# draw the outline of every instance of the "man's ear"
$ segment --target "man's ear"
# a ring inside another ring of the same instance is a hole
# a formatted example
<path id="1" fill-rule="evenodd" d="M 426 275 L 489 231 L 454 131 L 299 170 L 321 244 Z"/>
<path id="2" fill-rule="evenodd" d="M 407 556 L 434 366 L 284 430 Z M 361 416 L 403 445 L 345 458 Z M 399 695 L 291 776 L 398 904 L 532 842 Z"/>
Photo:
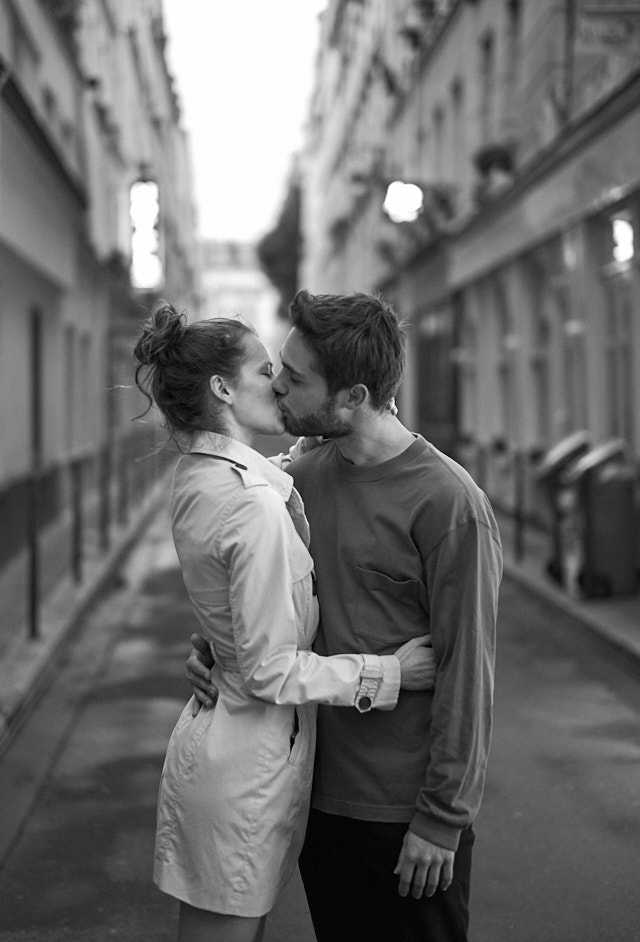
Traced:
<path id="1" fill-rule="evenodd" d="M 231 402 L 231 393 L 227 384 L 227 381 L 222 377 L 216 374 L 210 377 L 209 384 L 209 388 L 214 396 L 224 402 L 229 403 Z"/>
<path id="2" fill-rule="evenodd" d="M 363 383 L 359 383 L 346 390 L 346 397 L 343 404 L 345 408 L 352 410 L 358 408 L 367 402 L 370 396 L 368 388 Z"/>

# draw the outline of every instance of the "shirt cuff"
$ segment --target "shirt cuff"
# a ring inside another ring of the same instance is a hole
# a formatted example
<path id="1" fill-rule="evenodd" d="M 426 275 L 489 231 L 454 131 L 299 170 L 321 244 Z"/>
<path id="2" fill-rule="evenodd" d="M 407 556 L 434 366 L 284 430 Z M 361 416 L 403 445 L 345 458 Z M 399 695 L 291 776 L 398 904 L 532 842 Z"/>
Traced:
<path id="1" fill-rule="evenodd" d="M 373 708 L 385 711 L 390 711 L 396 707 L 400 690 L 401 673 L 400 660 L 394 655 L 386 655 L 375 658 L 379 662 L 382 669 L 382 679 L 373 703 Z M 365 666 L 366 664 L 366 659 L 369 655 L 365 655 Z"/>
<path id="2" fill-rule="evenodd" d="M 461 828 L 454 827 L 425 814 L 417 811 L 409 824 L 409 830 L 421 838 L 446 849 L 456 851 L 458 847 L 461 832 Z"/>

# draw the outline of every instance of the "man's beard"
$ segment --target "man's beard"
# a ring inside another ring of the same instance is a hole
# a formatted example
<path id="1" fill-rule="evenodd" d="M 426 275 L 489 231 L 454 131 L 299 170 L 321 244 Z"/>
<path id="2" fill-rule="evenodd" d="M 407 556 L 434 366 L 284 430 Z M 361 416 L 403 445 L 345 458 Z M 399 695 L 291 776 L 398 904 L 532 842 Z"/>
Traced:
<path id="1" fill-rule="evenodd" d="M 336 438 L 343 437 L 349 434 L 351 429 L 337 418 L 335 406 L 337 397 L 331 395 L 319 410 L 294 418 L 285 412 L 283 414 L 286 431 L 291 435 L 300 436 L 322 436 L 326 438 Z"/>

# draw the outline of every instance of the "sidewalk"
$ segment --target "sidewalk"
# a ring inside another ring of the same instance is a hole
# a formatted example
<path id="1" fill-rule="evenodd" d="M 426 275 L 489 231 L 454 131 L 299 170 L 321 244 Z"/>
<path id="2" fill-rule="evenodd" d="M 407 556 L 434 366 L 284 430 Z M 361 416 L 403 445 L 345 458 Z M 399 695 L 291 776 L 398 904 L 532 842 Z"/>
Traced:
<path id="1" fill-rule="evenodd" d="M 514 522 L 505 516 L 497 514 L 503 544 L 504 558 L 504 578 L 515 580 L 526 590 L 561 610 L 573 618 L 610 653 L 623 660 L 640 675 L 640 594 L 602 599 L 584 599 L 570 594 L 551 579 L 546 572 L 546 565 L 551 553 L 549 536 L 529 526 L 525 527 L 522 558 L 517 561 L 515 552 L 516 536 Z"/>
<path id="2" fill-rule="evenodd" d="M 27 625 L 20 622 L 6 627 L 0 634 L 0 756 L 52 675 L 56 660 L 64 651 L 65 645 L 81 626 L 83 617 L 112 581 L 117 578 L 119 568 L 132 549 L 143 537 L 148 527 L 157 514 L 167 507 L 170 489 L 170 467 L 138 507 L 131 507 L 129 521 L 124 525 L 115 525 L 110 538 L 110 550 L 104 554 L 99 548 L 97 534 L 89 531 L 85 534 L 82 583 L 76 584 L 69 574 L 41 604 L 39 636 L 35 641 L 30 639 Z M 257 436 L 255 447 L 265 455 L 287 451 L 295 439 L 284 434 L 280 436 Z M 1 617 L 8 617 L 5 607 L 0 604 Z"/>
<path id="3" fill-rule="evenodd" d="M 110 551 L 103 553 L 98 548 L 98 541 L 89 537 L 86 541 L 82 583 L 76 585 L 70 575 L 61 580 L 52 593 L 43 601 L 40 611 L 40 636 L 34 640 L 29 638 L 27 624 L 15 624 L 10 642 L 3 644 L 0 654 L 0 756 L 29 710 L 30 704 L 36 700 L 52 675 L 57 658 L 63 653 L 65 645 L 80 627 L 84 616 L 107 587 L 117 576 L 119 567 L 144 534 L 146 529 L 167 499 L 167 479 L 161 478 L 140 505 L 132 510 L 128 524 L 117 527 L 112 534 Z"/>

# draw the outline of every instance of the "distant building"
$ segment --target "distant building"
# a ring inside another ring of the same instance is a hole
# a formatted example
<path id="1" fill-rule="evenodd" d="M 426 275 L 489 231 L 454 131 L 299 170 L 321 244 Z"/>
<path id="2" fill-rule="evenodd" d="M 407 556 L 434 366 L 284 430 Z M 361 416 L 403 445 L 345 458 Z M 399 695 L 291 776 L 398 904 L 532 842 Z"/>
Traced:
<path id="1" fill-rule="evenodd" d="M 407 377 L 399 401 L 405 422 L 468 464 L 497 505 L 532 520 L 544 521 L 548 512 L 534 476 L 539 456 L 575 431 L 584 429 L 594 443 L 620 438 L 636 467 L 640 458 L 640 104 L 640 2 L 557 2 L 546 0 L 331 0 L 322 18 L 321 40 L 303 169 L 303 284 L 320 291 L 383 291 L 410 323 Z M 394 222 L 383 206 L 390 182 L 416 183 L 424 197 L 415 217 Z"/>
<path id="2" fill-rule="evenodd" d="M 111 524 L 147 486 L 149 463 L 136 460 L 152 450 L 153 429 L 131 423 L 143 403 L 130 390 L 133 378 L 132 343 L 142 318 L 159 293 L 181 298 L 197 307 L 195 230 L 188 143 L 180 124 L 180 111 L 165 61 L 161 0 L 122 4 L 113 0 L 3 0 L 0 11 L 0 387 L 0 596 L 12 603 L 13 626 L 72 565 L 81 577 L 78 553 L 82 525 L 96 525 L 103 545 L 108 543 Z"/>
<path id="3" fill-rule="evenodd" d="M 255 247 L 252 243 L 227 240 L 204 240 L 201 244 L 200 253 L 202 316 L 207 317 L 241 315 L 253 324 L 272 355 L 277 354 L 283 329 L 276 316 L 278 301 L 277 292 L 259 266 Z"/>

